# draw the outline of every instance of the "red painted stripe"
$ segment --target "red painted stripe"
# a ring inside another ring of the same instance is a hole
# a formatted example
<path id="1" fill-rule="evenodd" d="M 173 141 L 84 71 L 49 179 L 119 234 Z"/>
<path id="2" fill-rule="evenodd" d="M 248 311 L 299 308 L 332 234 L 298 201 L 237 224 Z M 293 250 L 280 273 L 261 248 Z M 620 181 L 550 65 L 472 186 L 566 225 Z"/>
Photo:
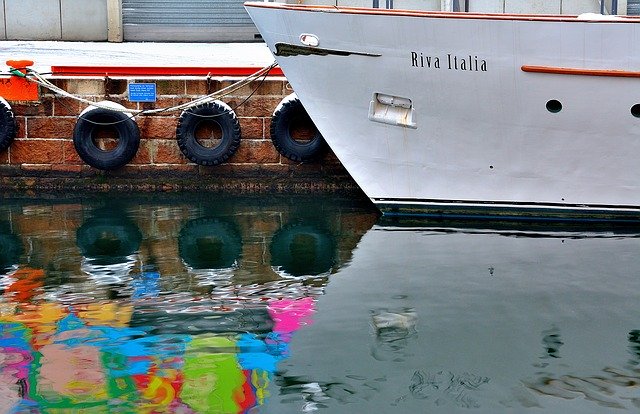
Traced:
<path id="1" fill-rule="evenodd" d="M 208 76 L 248 76 L 262 69 L 258 67 L 150 67 L 135 67 L 113 66 L 51 66 L 52 74 L 60 76 L 64 75 L 87 76 Z M 278 66 L 269 72 L 269 76 L 282 76 L 283 72 Z"/>
<path id="2" fill-rule="evenodd" d="M 570 68 L 560 67 L 542 66 L 524 65 L 520 69 L 525 72 L 569 75 L 595 76 L 614 77 L 627 77 L 636 78 L 640 77 L 640 72 L 634 71 L 590 69 Z"/>

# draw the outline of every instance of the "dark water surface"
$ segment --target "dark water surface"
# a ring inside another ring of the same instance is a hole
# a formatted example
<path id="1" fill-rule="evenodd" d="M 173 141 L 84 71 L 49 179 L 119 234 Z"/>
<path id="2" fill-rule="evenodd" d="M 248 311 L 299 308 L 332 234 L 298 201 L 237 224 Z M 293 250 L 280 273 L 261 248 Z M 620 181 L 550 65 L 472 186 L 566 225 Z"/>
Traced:
<path id="1" fill-rule="evenodd" d="M 640 233 L 638 229 L 568 226 L 507 225 L 496 223 L 409 222 L 380 220 L 367 201 L 327 197 L 255 198 L 220 198 L 216 196 L 160 195 L 154 198 L 111 196 L 89 198 L 59 197 L 54 200 L 3 197 L 0 218 L 0 413 L 110 412 L 115 413 L 413 413 L 439 412 L 518 413 L 522 412 L 585 413 L 640 411 Z"/>

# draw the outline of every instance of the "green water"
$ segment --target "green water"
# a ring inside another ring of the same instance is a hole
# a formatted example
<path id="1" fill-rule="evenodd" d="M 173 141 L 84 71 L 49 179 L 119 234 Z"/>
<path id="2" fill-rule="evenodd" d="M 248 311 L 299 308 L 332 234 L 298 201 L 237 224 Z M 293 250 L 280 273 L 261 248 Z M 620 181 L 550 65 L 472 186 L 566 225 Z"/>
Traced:
<path id="1" fill-rule="evenodd" d="M 548 412 L 602 413 L 640 410 L 640 236 L 635 229 L 554 225 L 550 227 L 496 223 L 409 222 L 381 220 L 366 199 L 323 196 L 281 198 L 171 195 L 140 197 L 118 195 L 79 198 L 67 195 L 48 199 L 3 197 L 0 215 L 0 413 L 88 412 L 143 413 L 378 413 L 469 412 L 493 413 Z"/>

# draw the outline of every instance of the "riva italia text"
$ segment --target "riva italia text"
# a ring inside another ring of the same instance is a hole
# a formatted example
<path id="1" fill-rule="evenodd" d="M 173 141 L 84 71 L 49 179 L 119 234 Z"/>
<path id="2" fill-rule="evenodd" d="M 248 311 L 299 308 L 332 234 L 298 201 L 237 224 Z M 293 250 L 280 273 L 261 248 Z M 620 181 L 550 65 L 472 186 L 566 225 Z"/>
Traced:
<path id="1" fill-rule="evenodd" d="M 447 54 L 442 57 L 430 55 L 425 55 L 420 52 L 411 51 L 411 66 L 419 68 L 441 69 L 464 71 L 487 72 L 487 64 L 486 60 L 480 58 L 476 55 L 459 56 L 451 54 Z"/>

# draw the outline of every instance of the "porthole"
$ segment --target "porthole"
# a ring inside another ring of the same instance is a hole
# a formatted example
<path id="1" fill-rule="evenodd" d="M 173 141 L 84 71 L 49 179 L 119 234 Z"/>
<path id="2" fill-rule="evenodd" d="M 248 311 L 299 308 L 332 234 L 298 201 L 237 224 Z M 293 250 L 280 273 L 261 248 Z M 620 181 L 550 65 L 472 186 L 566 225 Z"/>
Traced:
<path id="1" fill-rule="evenodd" d="M 556 100 L 550 100 L 546 103 L 546 107 L 549 112 L 553 113 L 557 113 L 561 111 L 562 109 L 562 105 L 560 101 Z"/>
<path id="2" fill-rule="evenodd" d="M 639 118 L 640 118 L 640 104 L 636 104 L 631 107 L 631 113 L 634 117 Z"/>

